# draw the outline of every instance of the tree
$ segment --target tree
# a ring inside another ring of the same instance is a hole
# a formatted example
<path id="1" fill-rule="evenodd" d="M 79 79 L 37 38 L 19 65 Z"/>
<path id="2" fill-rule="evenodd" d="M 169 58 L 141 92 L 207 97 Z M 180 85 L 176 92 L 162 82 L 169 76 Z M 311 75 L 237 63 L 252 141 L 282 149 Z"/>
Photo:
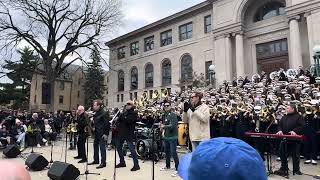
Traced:
<path id="1" fill-rule="evenodd" d="M 36 72 L 44 75 L 46 80 L 50 85 L 50 104 L 47 109 L 52 111 L 54 106 L 54 99 L 55 79 L 61 75 L 65 71 L 68 66 L 78 60 L 83 60 L 83 53 L 87 48 L 92 49 L 94 45 L 101 50 L 102 39 L 118 24 L 121 17 L 119 0 L 0 0 L 0 44 L 3 44 L 2 50 L 7 50 L 16 46 L 22 41 L 28 43 L 40 56 L 42 60 L 42 68 L 35 68 Z M 66 57 L 72 58 L 66 62 Z"/>
<path id="2" fill-rule="evenodd" d="M 36 67 L 38 66 L 39 58 L 41 58 L 33 53 L 35 52 L 28 47 L 26 47 L 21 50 L 16 51 L 20 54 L 21 57 L 19 61 L 6 60 L 4 65 L 3 68 L 7 70 L 6 74 L 8 78 L 12 80 L 13 82 L 11 86 L 7 86 L 6 90 L 13 90 L 16 96 L 14 96 L 11 99 L 9 98 L 13 96 L 6 96 L 10 100 L 14 100 L 14 105 L 19 106 L 19 105 L 24 106 L 29 102 L 30 91 L 32 76 Z"/>
<path id="3" fill-rule="evenodd" d="M 91 58 L 92 62 L 88 63 L 88 68 L 86 72 L 86 81 L 84 86 L 85 94 L 85 107 L 91 107 L 91 104 L 93 100 L 99 99 L 103 99 L 104 92 L 106 89 L 105 90 L 104 77 L 104 72 L 101 65 L 101 57 L 97 48 L 95 48 L 91 53 Z"/>

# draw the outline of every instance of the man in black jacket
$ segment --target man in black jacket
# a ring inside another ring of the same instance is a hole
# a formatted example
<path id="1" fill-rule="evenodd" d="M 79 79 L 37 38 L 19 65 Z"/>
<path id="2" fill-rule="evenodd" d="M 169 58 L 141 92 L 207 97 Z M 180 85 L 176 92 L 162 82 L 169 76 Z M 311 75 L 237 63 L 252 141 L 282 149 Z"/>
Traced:
<path id="1" fill-rule="evenodd" d="M 107 138 L 109 134 L 110 126 L 109 119 L 110 121 L 109 113 L 104 110 L 103 107 L 103 102 L 100 100 L 95 100 L 93 103 L 93 109 L 95 113 L 93 117 L 94 129 L 94 160 L 91 164 L 90 162 L 89 165 L 95 164 L 99 164 L 99 149 L 100 147 L 101 159 L 101 164 L 95 168 L 99 169 L 105 167 L 106 167 L 106 144 Z"/>
<path id="2" fill-rule="evenodd" d="M 279 123 L 279 130 L 277 134 L 280 135 L 286 134 L 287 135 L 299 135 L 303 134 L 303 130 L 305 123 L 303 117 L 296 111 L 296 107 L 294 104 L 290 104 L 287 108 L 287 115 L 283 116 Z M 299 175 L 301 175 L 299 164 L 300 152 L 300 143 L 298 142 L 293 142 L 291 141 L 287 142 L 281 141 L 280 145 L 280 149 L 281 167 L 279 170 L 275 171 L 275 174 L 287 177 L 288 175 L 288 163 L 287 159 L 289 152 L 292 156 L 293 162 L 293 173 Z"/>
<path id="3" fill-rule="evenodd" d="M 76 159 L 82 159 L 77 163 L 83 163 L 87 161 L 86 151 L 85 150 L 85 146 L 87 135 L 85 131 L 85 127 L 88 126 L 88 121 L 85 113 L 84 112 L 84 108 L 83 106 L 79 106 L 78 109 L 77 114 L 78 112 L 78 119 L 76 120 L 77 124 L 78 137 L 77 146 L 78 156 L 74 157 Z"/>
<path id="4" fill-rule="evenodd" d="M 117 168 L 126 167 L 126 165 L 122 149 L 124 141 L 128 142 L 127 143 L 133 159 L 134 165 L 134 167 L 130 170 L 132 171 L 136 171 L 140 169 L 138 162 L 137 154 L 133 143 L 134 137 L 135 124 L 137 121 L 138 114 L 134 110 L 134 102 L 132 101 L 128 101 L 126 105 L 126 111 L 121 114 L 119 118 L 117 123 L 116 146 L 120 160 L 120 163 L 115 167 Z"/>

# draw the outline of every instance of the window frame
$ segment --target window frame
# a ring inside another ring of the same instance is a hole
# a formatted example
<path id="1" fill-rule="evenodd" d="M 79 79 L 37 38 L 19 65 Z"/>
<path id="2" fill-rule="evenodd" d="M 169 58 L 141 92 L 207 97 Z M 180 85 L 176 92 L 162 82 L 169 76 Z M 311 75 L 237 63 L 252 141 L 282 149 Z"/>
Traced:
<path id="1" fill-rule="evenodd" d="M 144 38 L 144 50 L 145 52 L 149 51 L 154 50 L 154 35 Z"/>
<path id="2" fill-rule="evenodd" d="M 168 86 L 172 84 L 172 64 L 170 60 L 171 59 L 164 59 L 161 64 L 162 80 L 162 86 Z M 168 73 L 164 72 L 167 70 L 171 71 Z M 166 74 L 170 74 L 171 75 L 166 75 Z"/>
<path id="3" fill-rule="evenodd" d="M 285 9 L 286 6 L 283 3 L 275 1 L 271 1 L 271 2 L 266 3 L 259 7 L 256 11 L 254 15 L 253 20 L 254 23 L 262 21 L 273 18 L 279 16 L 284 15 L 285 13 L 285 11 L 281 11 L 281 7 L 283 9 Z M 269 13 L 273 11 L 276 11 L 276 15 L 275 15 L 268 17 L 264 17 Z M 263 9 L 266 8 L 266 6 L 270 6 L 268 10 L 269 11 Z"/>
<path id="4" fill-rule="evenodd" d="M 119 60 L 122 59 L 126 58 L 125 57 L 125 46 L 120 46 L 122 47 L 117 48 L 117 56 Z"/>
<path id="5" fill-rule="evenodd" d="M 138 75 L 139 77 L 138 72 L 138 68 L 135 66 L 131 68 L 130 75 L 130 90 L 137 90 L 138 88 Z M 136 77 L 136 86 L 134 89 L 133 84 L 133 75 L 137 76 Z M 136 71 L 136 72 L 134 75 L 133 72 L 135 69 Z"/>
<path id="6" fill-rule="evenodd" d="M 124 91 L 125 81 L 125 75 L 123 70 L 119 70 L 118 73 L 118 92 L 120 92 Z M 119 76 L 122 74 L 123 74 L 123 77 L 121 77 Z M 120 87 L 120 82 L 122 83 L 121 88 Z M 120 81 L 120 79 L 121 78 L 124 80 L 122 81 Z"/>
<path id="7" fill-rule="evenodd" d="M 139 54 L 139 41 L 135 41 L 135 42 L 130 43 L 130 56 L 133 56 Z"/>
<path id="8" fill-rule="evenodd" d="M 193 22 L 190 22 L 179 26 L 179 41 L 182 41 L 193 38 Z M 191 30 L 192 31 L 188 30 L 188 26 L 191 25 Z M 182 30 L 184 27 L 185 29 L 185 30 L 183 33 Z M 184 38 L 181 36 L 185 35 L 185 37 Z"/>
<path id="9" fill-rule="evenodd" d="M 62 104 L 64 104 L 64 96 L 60 95 L 59 98 L 59 102 L 60 106 Z"/>
<path id="10" fill-rule="evenodd" d="M 162 47 L 167 46 L 173 43 L 172 34 L 172 29 L 165 31 L 160 33 L 160 46 Z M 163 38 L 163 34 L 165 37 L 166 38 Z M 170 32 L 170 37 L 169 35 Z"/>
<path id="11" fill-rule="evenodd" d="M 210 15 L 208 15 L 204 17 L 204 30 L 205 34 L 212 32 L 212 16 Z M 207 19 L 210 18 L 210 24 L 207 24 Z M 208 27 L 210 27 L 209 31 L 208 28 Z"/>
<path id="12" fill-rule="evenodd" d="M 152 63 L 147 63 L 145 67 L 145 88 L 152 88 L 154 85 L 154 67 Z M 149 74 L 148 76 L 149 72 L 151 74 L 150 83 L 148 79 L 149 77 L 148 78 Z M 152 69 L 148 70 L 149 65 Z"/>
<path id="13" fill-rule="evenodd" d="M 187 54 L 186 54 L 182 56 L 180 64 L 181 72 L 180 77 L 181 75 L 181 80 L 185 81 L 189 81 L 192 80 L 193 72 L 193 60 L 191 55 Z M 188 67 L 189 68 L 191 68 L 191 72 L 190 74 L 186 71 L 187 69 L 187 66 L 185 65 L 189 64 L 192 66 Z M 190 63 L 185 62 L 183 62 L 187 60 L 186 57 L 190 57 Z M 185 76 L 186 73 L 189 76 L 186 78 L 184 78 Z M 183 67 L 184 66 L 186 67 Z M 185 71 L 187 72 L 184 72 Z"/>

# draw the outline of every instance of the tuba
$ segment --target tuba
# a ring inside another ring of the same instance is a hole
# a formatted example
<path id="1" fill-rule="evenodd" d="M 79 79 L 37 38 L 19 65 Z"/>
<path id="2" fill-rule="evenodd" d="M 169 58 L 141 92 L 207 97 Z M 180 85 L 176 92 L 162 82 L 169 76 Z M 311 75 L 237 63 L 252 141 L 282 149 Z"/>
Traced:
<path id="1" fill-rule="evenodd" d="M 256 82 L 256 80 L 261 78 L 259 74 L 254 74 L 251 79 L 253 81 L 251 82 Z"/>
<path id="2" fill-rule="evenodd" d="M 273 80 L 277 77 L 278 77 L 278 72 L 276 71 L 272 72 L 271 72 L 269 76 L 270 79 Z"/>

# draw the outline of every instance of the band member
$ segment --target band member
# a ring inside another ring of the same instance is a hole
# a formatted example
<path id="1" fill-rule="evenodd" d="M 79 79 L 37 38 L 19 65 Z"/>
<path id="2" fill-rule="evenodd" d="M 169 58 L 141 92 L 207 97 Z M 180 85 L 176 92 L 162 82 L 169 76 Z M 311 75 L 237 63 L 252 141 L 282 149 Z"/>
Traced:
<path id="1" fill-rule="evenodd" d="M 134 109 L 135 109 L 134 102 L 132 101 L 128 101 L 126 105 L 126 111 L 121 114 L 117 122 L 117 129 L 116 146 L 120 160 L 120 163 L 115 167 L 117 168 L 126 167 L 126 163 L 125 162 L 122 147 L 125 140 L 127 143 L 132 156 L 134 165 L 131 171 L 136 171 L 140 169 L 140 167 L 138 161 L 137 153 L 136 152 L 134 142 L 133 144 L 134 138 L 135 124 L 137 121 L 138 114 L 137 113 Z"/>
<path id="2" fill-rule="evenodd" d="M 165 113 L 164 116 L 164 121 L 161 125 L 161 129 L 163 129 L 164 133 L 164 138 L 163 136 L 164 142 L 164 146 L 166 157 L 166 167 L 165 167 L 160 170 L 169 170 L 170 166 L 171 156 L 173 157 L 175 164 L 176 172 L 178 169 L 179 161 L 176 149 L 177 146 L 178 130 L 177 124 L 178 126 L 177 116 L 173 111 L 172 113 L 171 107 L 169 103 L 165 103 L 164 106 Z"/>
<path id="3" fill-rule="evenodd" d="M 77 132 L 72 132 L 71 129 L 74 125 L 75 127 L 76 119 L 76 112 L 73 110 L 71 113 L 71 115 L 68 115 L 67 118 L 67 127 L 71 127 L 68 129 L 70 129 L 70 133 L 69 131 L 70 137 L 70 145 L 69 150 L 71 150 L 76 149 L 77 141 Z"/>
<path id="4" fill-rule="evenodd" d="M 183 116 L 183 120 L 185 123 L 189 123 L 189 131 L 190 139 L 192 143 L 192 148 L 195 149 L 200 143 L 202 141 L 210 139 L 210 112 L 209 107 L 205 104 L 201 102 L 203 95 L 201 92 L 193 92 L 191 96 L 191 105 L 189 102 L 185 102 L 183 112 L 184 110 Z"/>
<path id="5" fill-rule="evenodd" d="M 317 165 L 317 160 L 316 162 L 317 156 L 317 132 L 316 134 L 317 128 L 317 120 L 313 112 L 312 106 L 308 104 L 305 104 L 306 111 L 304 116 L 305 122 L 305 128 L 304 135 L 307 137 L 304 145 L 305 157 L 306 161 L 303 163 L 308 164 L 312 163 L 313 165 Z"/>
<path id="6" fill-rule="evenodd" d="M 101 162 L 99 166 L 95 167 L 98 169 L 101 168 L 106 167 L 106 143 L 108 135 L 109 135 L 110 125 L 109 121 L 110 121 L 109 113 L 104 110 L 103 107 L 103 102 L 100 100 L 95 100 L 93 103 L 93 109 L 95 113 L 93 117 L 94 129 L 94 161 L 88 165 L 99 164 L 99 148 L 100 150 L 101 158 Z"/>
<path id="7" fill-rule="evenodd" d="M 83 163 L 87 161 L 87 158 L 85 149 L 85 145 L 87 137 L 87 133 L 85 130 L 85 129 L 88 125 L 88 120 L 86 115 L 84 111 L 85 111 L 83 106 L 78 106 L 78 110 L 77 111 L 78 115 L 77 124 L 78 137 L 77 146 L 78 156 L 74 157 L 76 159 L 82 159 L 77 163 Z"/>
<path id="8" fill-rule="evenodd" d="M 296 106 L 293 104 L 291 104 L 287 106 L 287 115 L 283 116 L 279 123 L 279 131 L 276 133 L 279 135 L 287 134 L 294 135 L 300 134 L 300 136 L 303 132 L 303 128 L 305 124 L 303 117 L 296 111 Z M 295 142 L 287 142 L 287 145 L 283 140 L 280 144 L 280 149 L 281 167 L 279 170 L 275 171 L 275 174 L 282 176 L 288 176 L 288 160 L 287 162 L 288 153 L 292 153 L 293 165 L 293 173 L 298 174 L 296 175 L 301 175 L 299 164 L 300 152 L 300 144 Z M 284 152 L 286 151 L 286 148 L 288 152 Z"/>

